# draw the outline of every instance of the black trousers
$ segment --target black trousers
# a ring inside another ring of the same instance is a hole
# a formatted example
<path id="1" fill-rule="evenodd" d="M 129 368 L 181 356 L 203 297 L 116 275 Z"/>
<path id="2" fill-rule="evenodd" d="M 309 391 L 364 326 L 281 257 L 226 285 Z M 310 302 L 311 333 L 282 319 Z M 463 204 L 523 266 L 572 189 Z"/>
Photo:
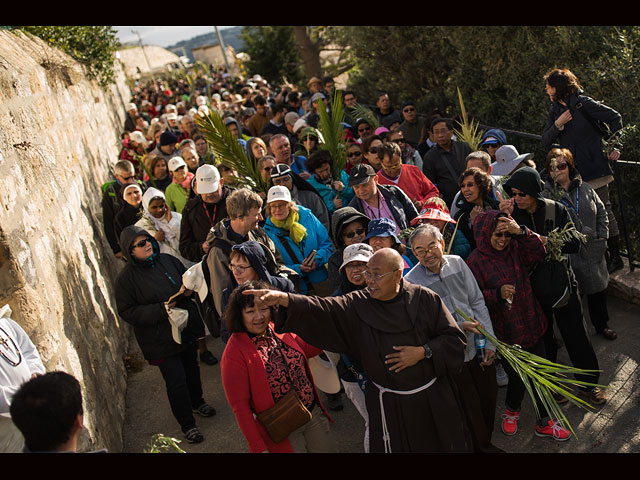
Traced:
<path id="1" fill-rule="evenodd" d="M 183 433 L 194 427 L 196 423 L 192 409 L 198 407 L 204 403 L 199 366 L 197 358 L 197 347 L 194 341 L 184 349 L 180 354 L 164 358 L 159 365 L 165 384 L 172 413 L 180 425 Z"/>
<path id="2" fill-rule="evenodd" d="M 601 332 L 606 328 L 608 328 L 609 317 L 607 303 L 607 289 L 597 293 L 586 295 L 588 308 L 590 319 L 597 332 Z"/>
<path id="3" fill-rule="evenodd" d="M 552 322 L 555 320 L 573 367 L 584 369 L 599 370 L 599 364 L 589 337 L 583 314 L 582 305 L 579 295 L 574 292 L 571 296 L 568 304 L 564 307 L 550 311 L 544 311 L 549 323 L 549 327 L 544 337 L 547 356 L 546 358 L 553 362 L 557 362 L 557 346 Z M 593 383 L 598 383 L 599 377 L 599 372 L 575 375 L 577 380 Z"/>
<path id="4" fill-rule="evenodd" d="M 519 411 L 526 392 L 527 392 L 525 385 L 518 374 L 507 361 L 502 361 L 503 367 L 509 379 L 507 389 L 505 400 L 506 406 L 510 411 Z M 545 343 L 543 337 L 537 343 L 531 347 L 524 348 L 522 349 L 543 358 L 547 358 L 545 355 Z M 544 424 L 540 420 L 548 417 L 547 411 L 542 401 L 536 393 L 534 388 L 533 392 L 536 405 L 540 416 L 539 423 Z"/>

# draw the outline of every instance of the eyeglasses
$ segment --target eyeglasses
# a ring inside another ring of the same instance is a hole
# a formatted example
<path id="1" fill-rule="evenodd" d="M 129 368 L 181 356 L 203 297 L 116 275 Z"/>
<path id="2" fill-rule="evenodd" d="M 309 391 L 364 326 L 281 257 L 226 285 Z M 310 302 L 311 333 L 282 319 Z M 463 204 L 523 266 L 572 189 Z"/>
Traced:
<path id="1" fill-rule="evenodd" d="M 513 195 L 521 197 L 526 197 L 528 194 L 527 193 L 519 192 L 513 192 Z"/>
<path id="2" fill-rule="evenodd" d="M 350 263 L 349 263 L 343 268 L 353 271 L 362 271 L 366 269 L 366 263 L 354 262 Z"/>
<path id="3" fill-rule="evenodd" d="M 399 139 L 392 140 L 392 142 L 397 144 L 401 143 L 405 143 L 405 139 L 403 138 L 397 138 Z"/>
<path id="4" fill-rule="evenodd" d="M 505 237 L 506 238 L 511 238 L 511 234 L 508 232 L 494 232 L 493 235 L 494 237 L 499 238 Z"/>
<path id="5" fill-rule="evenodd" d="M 496 149 L 499 148 L 500 145 L 498 144 L 487 144 L 483 146 L 483 148 L 488 149 L 488 148 L 492 148 Z"/>
<path id="6" fill-rule="evenodd" d="M 234 273 L 238 273 L 243 274 L 247 269 L 252 268 L 251 266 L 235 265 L 229 264 L 229 270 L 233 272 Z"/>
<path id="7" fill-rule="evenodd" d="M 367 126 L 368 127 L 359 127 L 358 129 L 358 133 L 362 133 L 364 132 L 371 131 L 371 127 Z"/>
<path id="8" fill-rule="evenodd" d="M 132 176 L 122 176 L 122 179 L 126 182 L 135 178 L 135 175 L 130 175 Z"/>
<path id="9" fill-rule="evenodd" d="M 422 257 L 426 255 L 431 252 L 433 252 L 437 250 L 439 246 L 440 245 L 436 243 L 424 248 L 419 247 L 414 249 L 413 248 L 413 252 L 416 257 Z"/>
<path id="10" fill-rule="evenodd" d="M 369 153 L 373 154 L 377 154 L 379 150 L 379 147 L 370 147 L 368 150 Z"/>
<path id="11" fill-rule="evenodd" d="M 399 269 L 393 270 L 384 274 L 378 274 L 372 273 L 366 269 L 363 272 L 366 278 L 370 279 L 376 282 L 380 281 L 383 278 L 395 272 L 401 270 Z"/>
<path id="12" fill-rule="evenodd" d="M 345 232 L 344 236 L 349 239 L 353 238 L 356 236 L 362 235 L 366 232 L 365 231 L 364 229 L 358 229 L 352 232 L 346 233 Z"/>
<path id="13" fill-rule="evenodd" d="M 141 248 L 145 246 L 149 241 L 149 239 L 147 238 L 140 240 L 139 242 L 132 245 L 132 249 L 137 248 Z"/>
<path id="14" fill-rule="evenodd" d="M 362 155 L 362 152 L 360 151 L 355 151 L 353 152 L 349 152 L 347 155 L 348 158 L 354 157 L 358 157 Z"/>
<path id="15" fill-rule="evenodd" d="M 561 164 L 551 165 L 549 168 L 550 171 L 554 171 L 556 170 L 561 171 L 565 170 L 568 166 L 566 163 L 559 163 Z"/>
<path id="16" fill-rule="evenodd" d="M 415 108 L 410 107 L 405 109 L 402 111 L 405 113 L 407 113 L 415 111 Z"/>

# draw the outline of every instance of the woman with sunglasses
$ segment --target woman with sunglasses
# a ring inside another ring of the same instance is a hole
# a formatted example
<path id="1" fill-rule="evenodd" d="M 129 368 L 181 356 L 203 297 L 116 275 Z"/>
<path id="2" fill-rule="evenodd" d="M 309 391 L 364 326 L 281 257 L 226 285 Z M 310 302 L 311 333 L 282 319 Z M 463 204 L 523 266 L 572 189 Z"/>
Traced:
<path id="1" fill-rule="evenodd" d="M 584 181 L 575 167 L 573 156 L 568 149 L 554 148 L 547 153 L 545 169 L 541 176 L 545 183 L 545 189 L 543 193 L 546 197 L 558 200 L 566 206 L 577 229 L 587 236 L 587 240 L 578 253 L 570 256 L 571 265 L 576 276 L 581 294 L 586 295 L 590 319 L 598 334 L 609 340 L 616 340 L 617 334 L 608 326 L 607 291 L 609 276 L 606 260 L 608 229 L 608 217 L 604 204 L 591 186 Z"/>
<path id="2" fill-rule="evenodd" d="M 489 313 L 496 338 L 509 344 L 518 344 L 526 351 L 545 357 L 544 333 L 549 327 L 545 314 L 531 287 L 528 272 L 533 266 L 544 259 L 546 252 L 541 237 L 528 228 L 520 225 L 508 214 L 494 210 L 478 214 L 474 222 L 474 234 L 477 247 L 466 260 L 481 290 Z M 504 435 L 516 435 L 520 409 L 526 390 L 524 383 L 507 361 L 503 364 L 509 378 L 505 401 L 506 408 L 501 426 Z M 536 403 L 539 415 L 535 431 L 537 436 L 550 436 L 560 441 L 570 438 L 570 432 L 559 426 L 555 420 L 549 417 L 541 400 L 536 395 Z"/>
<path id="3" fill-rule="evenodd" d="M 258 280 L 266 282 L 274 288 L 287 292 L 295 293 L 295 288 L 293 283 L 290 279 L 283 276 L 275 275 L 271 275 L 266 267 L 267 262 L 265 253 L 261 245 L 255 241 L 248 241 L 232 246 L 229 258 L 229 269 L 232 274 L 232 285 L 224 289 L 222 295 L 222 311 L 224 312 L 228 303 L 229 296 L 236 287 L 245 283 Z M 220 336 L 224 343 L 226 344 L 231 335 L 225 324 L 223 315 L 221 319 Z"/>
<path id="4" fill-rule="evenodd" d="M 597 384 L 600 377 L 599 363 L 589 337 L 584 320 L 582 305 L 578 290 L 578 285 L 570 260 L 563 260 L 569 280 L 569 294 L 565 303 L 561 306 L 549 306 L 543 297 L 539 297 L 550 325 L 545 334 L 545 342 L 546 358 L 553 362 L 557 359 L 558 347 L 554 333 L 553 321 L 555 321 L 573 365 L 579 369 L 594 370 L 594 374 L 582 374 L 575 376 L 578 380 Z M 500 209 L 510 214 L 516 221 L 539 234 L 545 243 L 548 233 L 556 228 L 563 229 L 572 221 L 569 211 L 561 202 L 547 199 L 542 195 L 543 183 L 538 172 L 530 167 L 523 167 L 514 172 L 504 184 L 504 190 L 511 198 L 500 202 Z M 591 387 L 587 389 L 578 389 L 592 405 L 603 405 L 606 401 L 606 395 L 600 387 Z M 580 238 L 574 237 L 564 242 L 560 250 L 563 255 L 578 254 L 581 248 Z M 548 218 L 546 211 L 547 202 L 553 205 L 553 218 Z"/>
<path id="5" fill-rule="evenodd" d="M 349 174 L 352 167 L 359 164 L 363 162 L 364 159 L 361 148 L 361 144 L 355 141 L 351 141 L 348 145 L 347 150 L 347 161 L 345 165 L 345 171 Z"/>
<path id="6" fill-rule="evenodd" d="M 204 337 L 204 326 L 197 307 L 191 298 L 192 292 L 188 290 L 171 302 L 167 303 L 182 288 L 182 277 L 186 270 L 185 266 L 174 256 L 160 252 L 158 243 L 149 232 L 135 225 L 125 227 L 120 236 L 120 244 L 127 263 L 116 279 L 115 286 L 115 299 L 119 316 L 132 326 L 139 346 L 145 359 L 152 365 L 158 366 L 165 382 L 171 410 L 188 442 L 199 443 L 204 439 L 196 424 L 194 413 L 207 417 L 215 415 L 215 409 L 204 401 L 197 354 L 199 338 Z M 189 316 L 186 325 L 179 334 L 170 321 L 167 307 L 187 310 Z M 158 399 L 149 398 L 149 408 L 153 410 Z"/>
<path id="7" fill-rule="evenodd" d="M 378 156 L 378 149 L 383 145 L 383 139 L 378 135 L 371 135 L 366 137 L 362 140 L 361 151 L 366 162 L 373 167 L 376 172 L 382 168 L 382 163 Z"/>
<path id="8" fill-rule="evenodd" d="M 327 263 L 328 277 L 333 285 L 338 285 L 340 277 L 340 268 L 343 262 L 343 250 L 350 245 L 362 242 L 366 235 L 368 225 L 370 220 L 367 216 L 350 206 L 346 206 L 335 211 L 331 218 L 332 224 L 332 238 L 335 249 L 333 253 L 331 254 Z"/>

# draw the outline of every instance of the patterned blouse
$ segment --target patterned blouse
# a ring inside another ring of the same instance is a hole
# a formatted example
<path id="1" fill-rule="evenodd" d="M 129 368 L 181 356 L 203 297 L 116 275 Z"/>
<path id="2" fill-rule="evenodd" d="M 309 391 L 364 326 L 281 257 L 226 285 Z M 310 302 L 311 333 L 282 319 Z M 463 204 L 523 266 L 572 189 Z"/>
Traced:
<path id="1" fill-rule="evenodd" d="M 270 326 L 264 336 L 250 336 L 255 345 L 264 363 L 273 399 L 275 403 L 289 391 L 291 387 L 290 379 L 292 379 L 294 388 L 304 405 L 311 411 L 315 403 L 314 389 L 305 369 L 306 360 L 301 352 L 283 342 L 275 336 Z"/>

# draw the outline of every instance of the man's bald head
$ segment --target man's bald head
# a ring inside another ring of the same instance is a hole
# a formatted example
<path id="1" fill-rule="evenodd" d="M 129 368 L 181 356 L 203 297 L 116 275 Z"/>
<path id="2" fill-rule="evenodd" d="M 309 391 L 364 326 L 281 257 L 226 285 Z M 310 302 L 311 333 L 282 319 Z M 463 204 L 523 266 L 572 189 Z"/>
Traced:
<path id="1" fill-rule="evenodd" d="M 404 262 L 401 256 L 397 250 L 390 248 L 382 248 L 375 253 L 368 262 L 369 267 L 378 266 L 386 271 L 390 271 L 404 268 Z"/>

